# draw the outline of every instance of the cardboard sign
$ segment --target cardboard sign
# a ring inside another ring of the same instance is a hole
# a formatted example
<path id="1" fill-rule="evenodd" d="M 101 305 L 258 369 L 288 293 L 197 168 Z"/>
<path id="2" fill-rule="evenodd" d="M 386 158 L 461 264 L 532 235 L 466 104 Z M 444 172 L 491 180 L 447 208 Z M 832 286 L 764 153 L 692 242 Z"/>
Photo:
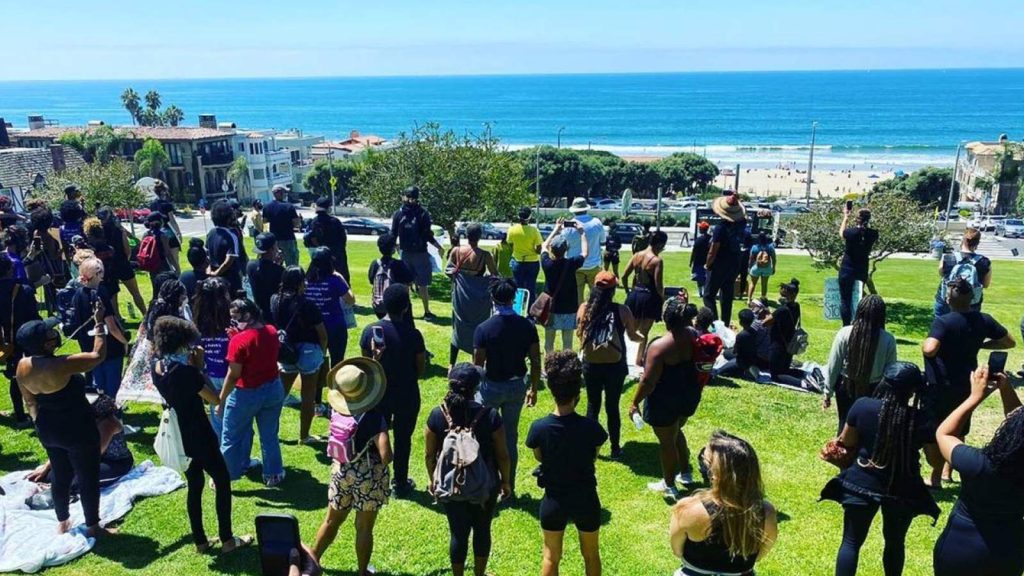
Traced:
<path id="1" fill-rule="evenodd" d="M 841 320 L 841 299 L 838 278 L 829 278 L 825 280 L 824 291 L 824 297 L 823 308 L 825 320 Z M 855 311 L 861 299 L 863 288 L 862 282 L 858 280 L 854 284 L 852 298 L 851 311 Z"/>

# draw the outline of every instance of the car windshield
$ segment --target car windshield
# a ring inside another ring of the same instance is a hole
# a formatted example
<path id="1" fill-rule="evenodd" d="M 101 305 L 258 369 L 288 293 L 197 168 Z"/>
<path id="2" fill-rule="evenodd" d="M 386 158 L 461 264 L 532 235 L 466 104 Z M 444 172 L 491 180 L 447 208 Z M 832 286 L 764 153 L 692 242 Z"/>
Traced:
<path id="1" fill-rule="evenodd" d="M 1012 219 L 1010 220 L 1006 220 L 1005 223 L 1006 225 L 1017 226 L 1024 226 L 1024 220 L 1016 219 Z"/>

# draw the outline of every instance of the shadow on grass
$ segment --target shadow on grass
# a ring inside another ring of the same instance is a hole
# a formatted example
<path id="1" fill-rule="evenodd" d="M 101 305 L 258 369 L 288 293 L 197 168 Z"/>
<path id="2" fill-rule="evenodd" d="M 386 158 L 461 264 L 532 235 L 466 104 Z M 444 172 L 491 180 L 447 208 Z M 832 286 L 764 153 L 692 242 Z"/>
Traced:
<path id="1" fill-rule="evenodd" d="M 624 444 L 622 456 L 620 461 L 629 468 L 635 474 L 642 477 L 661 478 L 662 474 L 659 457 L 659 447 L 657 442 L 637 442 L 631 441 Z"/>
<path id="2" fill-rule="evenodd" d="M 11 471 L 17 471 L 26 470 L 34 468 L 40 463 L 33 453 L 24 451 L 12 453 L 0 453 L 0 470 Z"/>
<path id="3" fill-rule="evenodd" d="M 931 326 L 934 319 L 934 313 L 931 305 L 919 305 L 902 302 L 886 302 L 886 317 L 890 331 L 898 333 L 927 333 Z M 899 329 L 892 329 L 897 325 Z"/>
<path id="4" fill-rule="evenodd" d="M 327 486 L 306 470 L 297 468 L 287 468 L 286 477 L 280 486 L 274 488 L 262 487 L 250 490 L 234 490 L 233 495 L 237 498 L 256 497 L 256 506 L 278 509 L 289 509 L 305 511 L 323 510 Z"/>
<path id="5" fill-rule="evenodd" d="M 323 574 L 331 576 L 360 576 L 359 572 L 352 570 L 324 569 Z M 452 573 L 449 567 L 438 568 L 424 574 L 421 576 L 440 576 Z M 390 576 L 414 576 L 410 573 L 404 572 L 396 572 L 383 570 L 378 568 L 377 573 L 382 574 L 386 574 Z"/>
<path id="6" fill-rule="evenodd" d="M 708 386 L 719 388 L 728 388 L 737 389 L 741 387 L 733 378 L 729 378 L 718 376 L 713 378 L 708 382 Z"/>
<path id="7" fill-rule="evenodd" d="M 160 549 L 159 543 L 155 540 L 148 537 L 120 532 L 115 535 L 98 540 L 92 552 L 98 556 L 117 564 L 129 570 L 144 569 L 169 552 Z M 179 547 L 184 544 L 184 537 L 177 542 L 171 547 Z"/>

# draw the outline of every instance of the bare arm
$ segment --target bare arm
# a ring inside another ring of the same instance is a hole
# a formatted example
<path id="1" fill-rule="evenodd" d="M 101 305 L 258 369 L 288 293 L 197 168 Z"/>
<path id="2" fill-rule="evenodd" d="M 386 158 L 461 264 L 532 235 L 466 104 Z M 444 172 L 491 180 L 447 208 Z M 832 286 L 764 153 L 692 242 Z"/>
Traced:
<path id="1" fill-rule="evenodd" d="M 105 418 L 97 424 L 100 436 L 100 453 L 104 454 L 113 438 L 123 430 L 123 426 L 119 419 L 112 415 Z"/>
<path id="2" fill-rule="evenodd" d="M 764 538 L 758 556 L 758 560 L 762 559 L 769 553 L 776 541 L 778 536 L 778 522 L 776 509 L 769 503 L 765 502 L 765 517 Z"/>
<path id="3" fill-rule="evenodd" d="M 713 242 L 710 246 L 707 257 L 705 265 L 705 270 L 711 270 L 716 259 L 721 244 L 717 242 Z"/>
<path id="4" fill-rule="evenodd" d="M 654 274 L 656 290 L 664 301 L 664 283 L 663 279 L 664 261 L 660 257 L 655 267 Z"/>
<path id="5" fill-rule="evenodd" d="M 425 427 L 425 464 L 427 473 L 427 477 L 431 479 L 430 482 L 433 483 L 433 475 L 436 467 L 438 455 L 440 451 L 440 439 L 429 427 Z"/>
<path id="6" fill-rule="evenodd" d="M 579 233 L 581 237 L 581 256 L 585 261 L 588 257 L 590 252 L 590 248 L 588 239 L 586 234 L 584 234 L 580 229 Z"/>
<path id="7" fill-rule="evenodd" d="M 844 423 L 843 429 L 839 437 L 840 442 L 849 450 L 854 451 L 859 447 L 859 434 L 856 428 L 852 427 L 848 423 Z"/>
<path id="8" fill-rule="evenodd" d="M 562 219 L 559 219 L 546 240 L 542 243 L 542 251 L 550 253 L 550 246 L 556 236 L 560 234 L 563 230 L 564 222 Z"/>
<path id="9" fill-rule="evenodd" d="M 425 352 L 421 352 L 416 355 L 416 374 L 418 379 L 424 375 L 426 368 L 426 356 Z"/>
<path id="10" fill-rule="evenodd" d="M 958 437 L 963 426 L 974 411 L 994 389 L 989 387 L 989 374 L 987 366 L 982 366 L 971 374 L 971 392 L 968 398 L 949 415 L 936 429 L 936 441 L 943 457 L 947 462 L 951 462 L 953 450 L 964 442 Z M 1001 387 L 1006 380 L 1004 375 L 997 375 L 996 378 Z"/>
<path id="11" fill-rule="evenodd" d="M 325 325 L 322 322 L 314 327 L 317 334 L 320 346 L 325 352 L 328 348 L 328 340 L 327 333 Z"/>
<path id="12" fill-rule="evenodd" d="M 625 329 L 625 333 L 628 338 L 634 342 L 638 342 L 642 339 L 642 335 L 637 330 L 637 322 L 628 307 L 619 304 L 620 318 L 621 318 Z"/>
<path id="13" fill-rule="evenodd" d="M 999 339 L 992 339 L 988 340 L 981 345 L 981 349 L 996 350 L 1001 350 L 1010 349 L 1015 346 L 1015 342 L 1012 336 L 1008 333 Z"/>
<path id="14" fill-rule="evenodd" d="M 228 398 L 235 388 L 237 381 L 241 377 L 242 365 L 238 363 L 232 362 L 229 363 L 228 372 L 225 378 L 224 384 L 221 390 L 217 407 L 218 414 L 222 414 L 224 405 Z"/>
<path id="15" fill-rule="evenodd" d="M 526 402 L 528 407 L 532 407 L 536 405 L 537 393 L 541 376 L 541 362 L 540 347 L 539 342 L 531 344 L 529 349 L 530 371 L 530 387 L 527 393 Z"/>
<path id="16" fill-rule="evenodd" d="M 378 451 L 380 455 L 382 463 L 385 467 L 389 465 L 393 458 L 393 454 L 388 433 L 386 432 L 382 432 L 377 435 L 376 440 Z"/>
<path id="17" fill-rule="evenodd" d="M 621 281 L 624 288 L 628 291 L 629 285 L 629 278 L 633 273 L 635 269 L 634 263 L 635 255 L 633 255 L 630 259 L 624 272 L 623 273 Z"/>
<path id="18" fill-rule="evenodd" d="M 485 366 L 487 357 L 487 352 L 485 348 L 474 348 L 473 359 L 473 364 L 481 368 Z"/>
<path id="19" fill-rule="evenodd" d="M 844 213 L 843 218 L 840 225 L 839 231 L 839 235 L 840 239 L 844 239 L 844 233 L 848 225 L 848 221 L 850 213 L 849 209 L 844 207 Z"/>
<path id="20" fill-rule="evenodd" d="M 922 349 L 923 355 L 927 358 L 934 358 L 938 353 L 942 344 L 937 338 L 928 337 L 922 345 Z"/>
<path id="21" fill-rule="evenodd" d="M 493 254 L 487 251 L 483 252 L 484 256 L 484 261 L 486 269 L 489 274 L 493 276 L 497 276 L 498 274 L 496 263 Z"/>
<path id="22" fill-rule="evenodd" d="M 503 495 L 508 495 L 511 491 L 510 487 L 511 477 L 511 469 L 510 458 L 507 447 L 506 436 L 504 424 L 492 433 L 492 440 L 494 448 L 495 456 L 498 467 L 501 480 L 501 491 Z"/>
<path id="23" fill-rule="evenodd" d="M 234 254 L 228 254 L 222 263 L 218 268 L 214 269 L 210 269 L 209 273 L 214 276 L 220 276 L 224 275 L 227 271 L 231 269 L 238 257 Z"/>
<path id="24" fill-rule="evenodd" d="M 656 342 L 648 348 L 645 360 L 644 370 L 641 376 L 640 382 L 636 389 L 632 403 L 629 409 L 629 414 L 631 415 L 639 411 L 639 405 L 654 389 L 659 380 L 663 369 L 662 352 L 662 342 Z"/>

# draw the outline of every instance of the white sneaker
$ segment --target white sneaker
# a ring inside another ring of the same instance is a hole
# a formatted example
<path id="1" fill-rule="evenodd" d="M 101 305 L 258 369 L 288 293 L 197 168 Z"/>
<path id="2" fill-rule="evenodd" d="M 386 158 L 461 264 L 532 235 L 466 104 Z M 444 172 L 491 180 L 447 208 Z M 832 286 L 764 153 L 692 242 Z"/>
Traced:
<path id="1" fill-rule="evenodd" d="M 692 472 L 687 472 L 685 473 L 680 473 L 676 475 L 675 481 L 680 484 L 687 486 L 695 484 L 692 474 Z"/>
<path id="2" fill-rule="evenodd" d="M 680 495 L 678 489 L 674 486 L 666 486 L 663 480 L 660 481 L 648 483 L 647 488 L 654 492 L 660 492 L 665 499 L 678 500 Z"/>

